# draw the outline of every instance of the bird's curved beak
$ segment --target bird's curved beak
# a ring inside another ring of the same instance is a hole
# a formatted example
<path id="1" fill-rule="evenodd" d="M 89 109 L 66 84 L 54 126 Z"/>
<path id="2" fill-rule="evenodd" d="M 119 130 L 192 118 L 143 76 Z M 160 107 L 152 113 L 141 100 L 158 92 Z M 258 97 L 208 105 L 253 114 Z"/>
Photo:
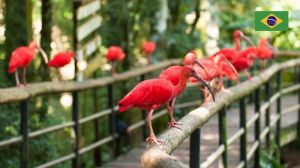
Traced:
<path id="1" fill-rule="evenodd" d="M 194 76 L 194 77 L 201 82 L 199 83 L 203 83 L 205 86 L 206 87 L 207 87 L 212 96 L 214 102 L 215 100 L 215 95 L 212 89 L 209 84 L 208 84 L 199 76 L 197 76 L 199 75 L 195 73 Z"/>
<path id="2" fill-rule="evenodd" d="M 210 78 L 206 70 L 206 69 L 200 61 L 196 59 L 195 62 L 195 63 L 201 67 L 203 69 L 208 80 L 210 81 Z"/>
<path id="3" fill-rule="evenodd" d="M 241 37 L 249 44 L 254 47 L 255 47 L 255 45 L 252 40 L 243 34 L 241 34 Z"/>
<path id="4" fill-rule="evenodd" d="M 234 72 L 237 77 L 239 77 L 239 74 L 236 69 L 232 64 L 230 61 L 228 61 L 224 56 L 223 59 Z"/>
<path id="5" fill-rule="evenodd" d="M 46 64 L 48 64 L 49 61 L 48 60 L 47 53 L 46 55 L 45 51 L 39 46 L 37 47 L 41 54 Z"/>

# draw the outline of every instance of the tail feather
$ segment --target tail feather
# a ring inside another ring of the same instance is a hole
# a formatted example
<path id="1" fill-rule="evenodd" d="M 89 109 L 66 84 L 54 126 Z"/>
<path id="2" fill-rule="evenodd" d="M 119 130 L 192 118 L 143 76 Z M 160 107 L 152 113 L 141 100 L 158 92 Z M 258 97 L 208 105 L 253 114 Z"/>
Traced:
<path id="1" fill-rule="evenodd" d="M 8 70 L 9 73 L 14 73 L 17 69 L 19 67 L 15 66 L 10 66 Z"/>
<path id="2" fill-rule="evenodd" d="M 132 105 L 125 105 L 119 104 L 118 111 L 120 112 L 124 112 L 128 110 L 128 109 L 132 107 Z"/>

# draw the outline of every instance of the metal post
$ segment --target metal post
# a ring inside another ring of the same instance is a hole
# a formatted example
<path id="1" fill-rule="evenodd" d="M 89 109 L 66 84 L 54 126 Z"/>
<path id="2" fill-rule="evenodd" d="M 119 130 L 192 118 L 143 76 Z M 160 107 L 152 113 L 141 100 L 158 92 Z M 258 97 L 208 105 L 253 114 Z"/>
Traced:
<path id="1" fill-rule="evenodd" d="M 198 128 L 191 134 L 190 141 L 190 168 L 199 168 L 200 166 L 200 136 L 201 132 L 200 128 Z"/>
<path id="2" fill-rule="evenodd" d="M 222 155 L 222 162 L 223 166 L 221 167 L 227 168 L 228 166 L 228 155 L 227 138 L 227 122 L 226 111 L 226 107 L 225 107 L 218 113 L 218 117 L 219 123 L 218 121 L 219 129 L 219 145 L 224 145 L 224 151 Z"/>
<path id="3" fill-rule="evenodd" d="M 116 124 L 116 117 L 115 113 L 116 114 L 114 110 L 113 99 L 113 85 L 111 84 L 109 85 L 108 86 L 108 108 L 112 109 L 111 110 L 111 112 L 109 116 L 109 129 L 111 136 L 113 136 L 112 148 L 113 152 L 113 158 L 116 158 L 118 154 L 117 155 L 117 151 L 116 146 L 117 148 L 116 141 L 116 136 L 115 138 L 116 130 L 115 128 Z"/>
<path id="4" fill-rule="evenodd" d="M 73 49 L 75 52 L 76 53 L 78 47 L 77 34 L 78 21 L 77 18 L 77 10 L 81 4 L 82 0 L 73 0 Z M 77 80 L 77 74 L 78 70 L 77 63 L 77 59 L 75 59 L 74 62 L 75 67 L 74 71 L 75 75 L 75 80 Z M 78 58 L 77 56 L 76 58 Z"/>
<path id="5" fill-rule="evenodd" d="M 280 142 L 281 144 L 280 140 L 281 134 L 281 118 L 282 116 L 281 111 L 282 113 L 281 107 L 281 87 L 282 73 L 280 70 L 277 74 L 276 82 L 277 84 L 276 90 L 279 92 L 280 92 L 280 95 L 276 102 L 276 112 L 279 117 L 279 118 L 276 125 L 276 131 L 275 140 L 278 147 L 280 147 Z"/>
<path id="6" fill-rule="evenodd" d="M 300 137 L 300 108 L 298 111 L 298 118 L 297 131 L 297 135 L 299 139 Z M 298 69 L 297 73 L 297 84 L 300 84 L 300 66 L 296 68 Z M 298 104 L 300 104 L 300 90 L 298 90 Z"/>
<path id="7" fill-rule="evenodd" d="M 265 85 L 265 102 L 269 102 L 270 96 L 270 83 L 268 80 Z M 269 128 L 271 130 L 270 125 L 270 108 L 269 106 L 266 110 L 265 123 L 265 127 Z M 269 149 L 270 145 L 270 133 L 271 131 L 269 131 L 266 136 L 266 148 Z"/>
<path id="8" fill-rule="evenodd" d="M 243 128 L 244 130 L 244 132 L 242 136 L 241 135 L 240 144 L 240 161 L 243 161 L 244 163 L 244 167 L 246 168 L 247 166 L 247 134 L 246 117 L 246 107 L 245 98 L 241 98 L 239 102 L 240 114 L 240 128 Z"/>
<path id="9" fill-rule="evenodd" d="M 261 118 L 260 111 L 260 89 L 259 87 L 256 91 L 255 89 L 255 101 L 254 99 L 255 105 L 255 114 L 259 114 L 257 115 L 259 116 L 255 122 L 255 141 L 258 142 L 258 147 L 256 151 L 255 150 L 254 159 L 254 167 L 260 167 L 259 163 L 260 161 L 260 146 L 261 148 L 260 139 L 260 116 Z"/>
<path id="10" fill-rule="evenodd" d="M 30 167 L 28 165 L 28 145 L 29 138 L 28 140 L 28 117 L 29 119 L 28 112 L 28 100 L 25 100 L 20 103 L 21 122 L 20 125 L 20 132 L 22 136 L 21 151 L 21 159 L 20 164 L 22 168 L 26 168 Z"/>
<path id="11" fill-rule="evenodd" d="M 80 148 L 79 145 L 80 138 L 79 133 L 79 117 L 78 100 L 78 92 L 74 91 L 76 92 L 73 92 L 73 96 L 72 111 L 72 119 L 74 123 L 74 125 L 73 129 L 75 137 L 73 150 L 75 154 L 75 158 L 72 161 L 72 166 L 73 168 L 77 168 L 80 167 L 79 148 Z"/>
<path id="12" fill-rule="evenodd" d="M 147 139 L 147 123 L 146 125 L 147 121 L 147 116 L 145 111 L 143 109 L 142 111 L 142 119 L 145 123 L 142 127 L 143 140 Z M 140 76 L 140 81 L 146 80 L 145 79 L 145 74 L 144 74 Z"/>
<path id="13" fill-rule="evenodd" d="M 101 148 L 100 146 L 97 148 L 95 148 L 94 153 L 94 163 L 95 167 L 97 167 L 101 166 L 101 160 L 102 162 L 101 156 L 102 158 L 101 153 Z M 95 119 L 94 122 L 94 142 L 96 142 L 100 140 L 100 133 L 99 124 L 99 120 Z M 94 112 L 97 112 L 99 108 L 98 107 L 98 94 L 97 89 L 95 89 L 93 94 L 94 108 Z M 97 77 L 97 73 L 96 72 L 93 75 L 95 79 Z"/>

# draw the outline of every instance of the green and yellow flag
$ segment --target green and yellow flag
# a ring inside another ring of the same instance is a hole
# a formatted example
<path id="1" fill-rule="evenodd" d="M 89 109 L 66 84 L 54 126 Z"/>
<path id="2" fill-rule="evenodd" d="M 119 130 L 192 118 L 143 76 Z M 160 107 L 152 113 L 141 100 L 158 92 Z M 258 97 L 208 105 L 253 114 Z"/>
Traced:
<path id="1" fill-rule="evenodd" d="M 255 30 L 258 31 L 283 31 L 288 30 L 288 11 L 255 11 Z"/>

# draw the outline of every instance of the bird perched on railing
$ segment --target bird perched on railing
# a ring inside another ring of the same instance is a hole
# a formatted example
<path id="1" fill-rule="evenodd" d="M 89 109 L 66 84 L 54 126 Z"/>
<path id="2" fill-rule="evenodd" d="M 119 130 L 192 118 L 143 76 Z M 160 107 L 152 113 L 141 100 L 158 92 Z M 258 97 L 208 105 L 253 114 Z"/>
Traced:
<path id="1" fill-rule="evenodd" d="M 223 91 L 228 92 L 224 87 L 223 82 L 223 77 L 227 77 L 228 79 L 234 81 L 232 80 L 237 80 L 239 79 L 239 75 L 237 71 L 233 65 L 232 64 L 232 63 L 227 60 L 224 56 L 219 54 L 208 58 L 211 60 L 216 64 L 219 69 L 219 77 L 217 90 L 219 91 Z"/>
<path id="2" fill-rule="evenodd" d="M 182 66 L 178 72 L 179 80 L 177 85 L 173 85 L 171 81 L 164 79 L 159 78 L 146 80 L 141 82 L 134 87 L 127 95 L 118 102 L 119 106 L 119 112 L 123 112 L 133 107 L 137 107 L 143 109 L 147 111 L 147 124 L 150 130 L 150 136 L 146 139 L 150 144 L 154 143 L 161 147 L 162 143 L 160 140 L 157 140 L 153 130 L 151 121 L 153 112 L 165 103 L 169 104 L 175 97 L 185 89 L 186 83 L 190 77 L 195 77 L 201 81 L 204 80 L 198 76 L 192 66 Z"/>
<path id="3" fill-rule="evenodd" d="M 248 70 L 249 70 L 254 63 L 256 57 L 257 58 L 258 53 L 257 52 L 257 48 L 255 47 L 249 47 L 244 50 L 240 52 L 239 53 L 236 59 L 233 60 L 232 63 L 235 68 L 238 72 L 243 71 L 248 78 L 249 79 L 251 79 L 251 75 Z"/>
<path id="4" fill-rule="evenodd" d="M 162 74 L 159 75 L 159 79 L 165 79 L 169 81 L 175 86 L 177 86 L 180 81 L 180 76 L 178 75 L 182 70 L 182 66 L 172 66 L 170 67 L 169 67 L 160 73 Z M 175 125 L 180 125 L 180 123 L 176 122 L 173 116 L 176 97 L 182 93 L 185 88 L 186 87 L 182 87 L 182 89 L 177 91 L 175 94 L 177 95 L 171 101 L 171 107 L 168 103 L 167 105 L 167 109 L 170 117 L 169 128 L 174 127 L 181 129 L 181 128 Z M 204 80 L 202 82 L 208 89 L 212 95 L 212 96 L 214 100 L 214 95 L 210 86 L 206 84 Z M 197 64 L 197 62 L 195 59 L 195 63 Z M 200 79 L 203 79 L 202 75 Z M 203 67 L 203 65 L 200 66 Z M 199 80 L 199 79 L 200 78 L 196 79 Z"/>
<path id="5" fill-rule="evenodd" d="M 238 78 L 238 74 L 233 66 L 230 62 L 226 60 L 226 58 L 221 55 L 216 55 L 206 58 L 198 59 L 195 53 L 191 52 L 190 52 L 185 56 L 184 61 L 183 61 L 185 65 L 190 65 L 197 60 L 204 68 L 201 67 L 193 63 L 195 70 L 199 76 L 203 77 L 204 80 L 210 82 L 210 84 L 214 86 L 215 80 L 217 77 L 218 79 L 218 85 L 217 90 L 219 91 L 221 90 L 226 91 L 223 86 L 222 78 L 225 76 L 232 80 L 236 80 Z M 207 88 L 203 89 L 204 95 L 204 104 L 208 102 L 211 98 L 208 92 Z M 191 78 L 190 82 L 196 82 L 195 78 Z"/>
<path id="6" fill-rule="evenodd" d="M 144 54 L 146 55 L 148 61 L 148 65 L 151 64 L 151 56 L 155 50 L 156 46 L 156 43 L 151 41 L 146 41 L 148 42 L 144 42 L 142 46 Z"/>
<path id="7" fill-rule="evenodd" d="M 48 63 L 48 59 L 46 54 L 42 48 L 38 46 L 39 45 L 35 42 L 33 41 L 28 45 L 30 46 L 21 46 L 17 48 L 13 51 L 10 59 L 8 72 L 11 73 L 15 73 L 15 78 L 17 87 L 18 86 L 24 86 L 20 83 L 18 73 L 18 68 L 23 68 L 22 78 L 23 80 L 23 84 L 26 85 L 27 85 L 26 76 L 26 72 L 27 68 L 34 58 L 36 54 L 36 50 L 39 50 L 46 64 Z"/>
<path id="8" fill-rule="evenodd" d="M 257 48 L 257 58 L 261 60 L 261 61 L 260 65 L 261 69 L 265 68 L 267 61 L 268 60 L 272 59 L 273 57 L 273 47 L 269 44 L 267 39 L 263 38 L 261 38 L 259 42 L 259 44 Z"/>
<path id="9" fill-rule="evenodd" d="M 69 51 L 65 52 L 60 52 L 54 55 L 54 57 L 49 61 L 48 66 L 51 67 L 59 69 L 59 68 L 63 67 L 71 62 L 72 58 L 76 59 L 75 58 L 75 53 L 72 51 Z M 59 75 L 60 79 L 62 78 L 60 72 Z"/>
<path id="10" fill-rule="evenodd" d="M 242 39 L 249 43 L 250 45 L 254 46 L 252 41 L 246 36 L 245 36 L 243 32 L 239 30 L 235 30 L 233 34 L 234 42 L 234 48 L 225 48 L 221 49 L 217 52 L 212 55 L 213 56 L 221 54 L 229 61 L 231 62 L 238 56 L 238 52 L 241 50 L 241 46 L 240 41 Z"/>
<path id="11" fill-rule="evenodd" d="M 112 46 L 108 48 L 106 55 L 107 62 L 110 62 L 112 67 L 111 71 L 113 75 L 116 75 L 117 74 L 116 69 L 116 62 L 120 62 L 121 61 L 125 58 L 125 54 L 122 49 L 121 47 L 117 46 Z"/>

